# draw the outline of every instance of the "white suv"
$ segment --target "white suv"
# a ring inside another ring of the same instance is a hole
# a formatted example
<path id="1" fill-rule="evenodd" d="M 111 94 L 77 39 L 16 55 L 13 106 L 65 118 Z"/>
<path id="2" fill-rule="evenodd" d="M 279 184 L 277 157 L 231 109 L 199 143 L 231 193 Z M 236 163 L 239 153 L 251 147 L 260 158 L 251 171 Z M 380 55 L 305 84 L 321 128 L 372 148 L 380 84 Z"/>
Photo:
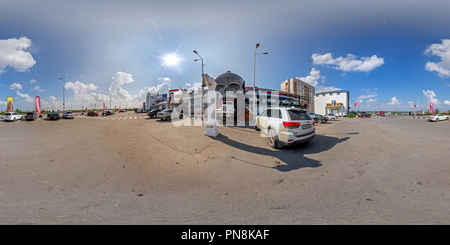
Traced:
<path id="1" fill-rule="evenodd" d="M 22 115 L 16 112 L 7 112 L 6 114 L 5 112 L 4 119 L 6 121 L 13 121 L 20 120 L 22 119 Z"/>
<path id="2" fill-rule="evenodd" d="M 337 118 L 338 117 L 334 114 L 326 114 L 325 116 L 331 121 L 335 121 Z"/>
<path id="3" fill-rule="evenodd" d="M 314 121 L 310 116 L 307 111 L 295 108 L 272 107 L 264 110 L 260 115 L 256 117 L 255 126 L 255 130 L 264 132 L 268 139 L 269 145 L 273 148 L 281 148 L 284 146 L 289 146 L 309 141 L 315 137 L 315 130 Z"/>

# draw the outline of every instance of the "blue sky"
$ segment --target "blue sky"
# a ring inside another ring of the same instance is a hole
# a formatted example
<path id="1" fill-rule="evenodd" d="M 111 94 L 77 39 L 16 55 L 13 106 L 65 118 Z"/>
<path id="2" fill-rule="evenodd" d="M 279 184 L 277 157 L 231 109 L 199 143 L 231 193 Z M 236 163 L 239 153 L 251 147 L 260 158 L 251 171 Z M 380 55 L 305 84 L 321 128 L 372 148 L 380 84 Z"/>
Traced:
<path id="1" fill-rule="evenodd" d="M 109 102 L 111 96 L 112 106 L 133 107 L 141 106 L 147 92 L 164 92 L 176 88 L 189 88 L 201 82 L 201 63 L 193 61 L 199 57 L 191 51 L 197 50 L 204 60 L 205 73 L 213 77 L 229 70 L 241 76 L 249 87 L 253 85 L 253 55 L 256 43 L 262 44 L 257 51 L 270 53 L 257 56 L 256 83 L 258 87 L 277 89 L 285 79 L 296 77 L 316 86 L 316 91 L 339 90 L 350 90 L 350 104 L 360 100 L 359 110 L 412 110 L 415 92 L 419 111 L 424 109 L 432 101 L 437 109 L 450 110 L 450 14 L 450 2 L 438 0 L 421 1 L 415 0 L 340 0 L 295 1 L 283 0 L 238 0 L 219 1 L 195 0 L 140 1 L 136 0 L 119 1 L 81 0 L 2 0 L 0 10 L 0 111 L 6 110 L 6 96 L 15 97 L 14 108 L 31 111 L 33 94 L 41 96 L 42 109 L 62 109 L 63 89 L 65 93 L 66 109 L 81 109 L 82 100 L 84 107 L 93 108 L 95 103 Z M 165 56 L 175 54 L 179 61 L 174 65 L 166 64 Z"/>

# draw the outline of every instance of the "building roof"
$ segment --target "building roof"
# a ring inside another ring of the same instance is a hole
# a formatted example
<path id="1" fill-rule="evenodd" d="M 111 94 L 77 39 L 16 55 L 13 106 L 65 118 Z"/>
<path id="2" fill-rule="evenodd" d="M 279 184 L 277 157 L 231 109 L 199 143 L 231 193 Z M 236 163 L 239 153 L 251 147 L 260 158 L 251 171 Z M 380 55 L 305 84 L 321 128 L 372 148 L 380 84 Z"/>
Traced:
<path id="1" fill-rule="evenodd" d="M 316 95 L 319 94 L 333 93 L 338 92 L 344 92 L 349 93 L 349 91 L 347 90 L 338 90 L 334 91 L 328 91 L 317 93 L 316 94 Z"/>

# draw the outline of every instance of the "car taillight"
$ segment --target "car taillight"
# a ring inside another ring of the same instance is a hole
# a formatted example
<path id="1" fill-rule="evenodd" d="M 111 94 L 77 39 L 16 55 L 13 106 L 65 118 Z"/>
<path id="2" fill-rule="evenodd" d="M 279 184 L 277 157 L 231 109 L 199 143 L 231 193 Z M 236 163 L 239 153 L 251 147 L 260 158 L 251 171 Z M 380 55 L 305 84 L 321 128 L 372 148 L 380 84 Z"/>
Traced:
<path id="1" fill-rule="evenodd" d="M 300 126 L 301 124 L 298 122 L 283 122 L 283 125 L 287 128 L 296 128 Z"/>

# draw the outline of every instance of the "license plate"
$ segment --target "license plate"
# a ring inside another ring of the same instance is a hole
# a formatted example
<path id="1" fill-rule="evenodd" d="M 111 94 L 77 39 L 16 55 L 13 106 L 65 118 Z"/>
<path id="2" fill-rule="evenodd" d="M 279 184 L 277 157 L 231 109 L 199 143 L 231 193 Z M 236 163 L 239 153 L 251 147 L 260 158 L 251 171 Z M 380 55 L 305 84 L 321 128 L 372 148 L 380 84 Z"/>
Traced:
<path id="1" fill-rule="evenodd" d="M 311 124 L 304 124 L 306 125 L 302 125 L 302 129 L 306 129 L 311 128 Z"/>

